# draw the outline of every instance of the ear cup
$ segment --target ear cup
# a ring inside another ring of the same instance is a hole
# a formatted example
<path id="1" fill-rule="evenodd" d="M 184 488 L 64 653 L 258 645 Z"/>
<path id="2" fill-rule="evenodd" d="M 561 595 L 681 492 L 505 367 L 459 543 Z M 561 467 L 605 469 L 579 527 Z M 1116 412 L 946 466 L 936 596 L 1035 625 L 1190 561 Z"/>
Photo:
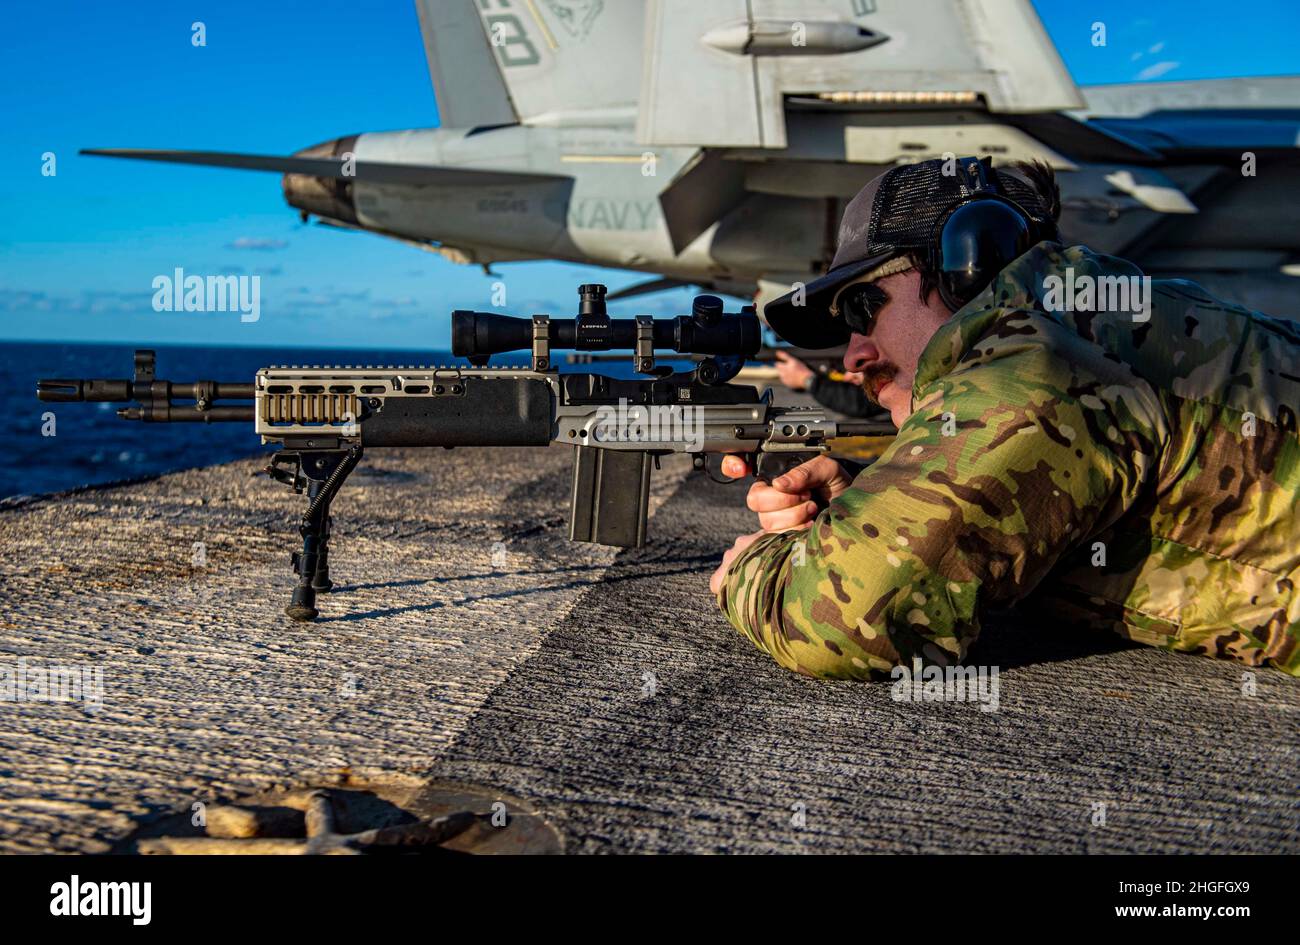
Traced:
<path id="1" fill-rule="evenodd" d="M 937 269 L 940 294 L 946 304 L 955 311 L 979 294 L 1005 266 L 1028 250 L 1031 244 L 1031 231 L 1027 215 L 1012 203 L 1002 198 L 989 196 L 976 198 L 957 207 L 944 222 L 937 241 Z"/>

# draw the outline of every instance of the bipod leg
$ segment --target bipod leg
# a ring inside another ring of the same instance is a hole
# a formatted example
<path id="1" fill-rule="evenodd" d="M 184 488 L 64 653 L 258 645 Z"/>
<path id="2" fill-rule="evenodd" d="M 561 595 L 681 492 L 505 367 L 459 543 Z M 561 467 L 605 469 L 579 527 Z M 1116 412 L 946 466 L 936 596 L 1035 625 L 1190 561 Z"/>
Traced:
<path id="1" fill-rule="evenodd" d="M 328 562 L 329 544 L 332 528 L 332 518 L 327 508 L 322 526 L 317 562 L 312 582 L 312 587 L 318 594 L 332 591 L 333 583 L 329 575 L 329 566 Z"/>
<path id="2" fill-rule="evenodd" d="M 332 517 L 327 503 L 323 511 L 323 521 L 319 530 L 317 545 L 316 563 L 310 586 L 317 594 L 331 592 L 333 585 L 329 575 L 329 544 L 332 528 Z M 322 480 L 308 480 L 307 493 L 309 501 L 315 500 L 326 483 Z M 303 554 L 296 551 L 293 556 L 293 564 L 295 575 L 300 574 Z"/>
<path id="3" fill-rule="evenodd" d="M 303 538 L 303 550 L 293 560 L 298 579 L 285 613 L 294 621 L 311 621 L 317 616 L 316 594 L 331 587 L 328 574 L 328 543 L 330 527 L 330 504 L 343 482 L 362 457 L 362 448 L 358 444 L 347 451 L 305 452 L 301 454 L 302 473 L 308 480 L 309 505 L 301 521 L 299 530 Z"/>

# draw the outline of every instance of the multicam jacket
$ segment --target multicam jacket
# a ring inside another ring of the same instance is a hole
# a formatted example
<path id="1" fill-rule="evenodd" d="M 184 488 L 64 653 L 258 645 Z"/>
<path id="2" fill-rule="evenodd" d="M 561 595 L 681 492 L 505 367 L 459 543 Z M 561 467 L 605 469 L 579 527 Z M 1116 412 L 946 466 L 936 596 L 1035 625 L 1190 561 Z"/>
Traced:
<path id="1" fill-rule="evenodd" d="M 1077 624 L 1109 628 L 1132 640 L 1163 648 L 1274 666 L 1300 676 L 1300 518 L 1295 507 L 1300 490 L 1300 325 L 1216 300 L 1190 281 L 1148 281 L 1149 308 L 1115 306 L 1118 276 L 1142 278 L 1133 264 L 1076 247 L 1042 243 L 1017 260 L 935 334 L 919 360 L 911 414 L 886 452 L 818 515 L 810 529 L 765 535 L 734 560 L 717 600 L 733 625 L 785 667 L 813 676 L 866 678 L 915 659 L 943 665 L 961 660 L 978 632 L 981 607 L 1025 601 Z"/>

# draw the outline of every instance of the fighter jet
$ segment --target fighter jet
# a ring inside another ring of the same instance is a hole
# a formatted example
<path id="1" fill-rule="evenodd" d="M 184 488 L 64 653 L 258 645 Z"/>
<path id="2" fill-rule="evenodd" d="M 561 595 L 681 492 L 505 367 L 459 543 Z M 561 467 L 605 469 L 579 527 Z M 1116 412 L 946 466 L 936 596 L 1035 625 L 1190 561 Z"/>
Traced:
<path id="1" fill-rule="evenodd" d="M 1300 273 L 1300 232 L 1294 225 L 1300 200 L 1300 76 L 1077 88 L 1028 0 L 483 0 L 415 0 L 441 121 L 438 128 L 352 134 L 283 156 L 169 150 L 93 149 L 88 154 L 281 172 L 285 200 L 307 220 L 384 235 L 469 265 L 548 258 L 644 272 L 654 276 L 616 296 L 690 284 L 763 301 L 823 272 L 831 258 L 842 207 L 865 182 L 897 163 L 953 155 L 991 155 L 996 163 L 1037 158 L 1056 168 L 1063 192 L 1062 230 L 1070 240 L 1132 259 L 1154 275 L 1176 273 L 1265 311 L 1291 315 Z"/>

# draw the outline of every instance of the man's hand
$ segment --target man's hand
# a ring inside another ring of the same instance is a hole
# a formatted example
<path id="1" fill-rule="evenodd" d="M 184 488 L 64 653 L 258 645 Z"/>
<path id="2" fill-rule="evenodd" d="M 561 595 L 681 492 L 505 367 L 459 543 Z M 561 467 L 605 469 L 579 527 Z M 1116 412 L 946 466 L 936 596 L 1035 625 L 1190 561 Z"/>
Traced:
<path id="1" fill-rule="evenodd" d="M 747 506 L 759 515 L 760 531 L 738 537 L 710 579 L 710 589 L 716 595 L 724 582 L 731 563 L 758 538 L 770 533 L 810 527 L 823 504 L 846 490 L 853 482 L 838 463 L 826 455 L 804 463 L 773 481 L 772 485 L 755 482 L 747 495 Z M 720 471 L 729 477 L 740 478 L 748 474 L 748 466 L 740 456 L 728 455 L 723 458 Z"/>
<path id="2" fill-rule="evenodd" d="M 735 541 L 732 548 L 725 552 L 721 564 L 715 571 L 710 580 L 710 589 L 715 597 L 725 580 L 727 572 L 732 562 L 755 541 L 768 533 L 761 530 L 750 534 L 739 536 Z"/>
<path id="3" fill-rule="evenodd" d="M 776 354 L 776 368 L 779 378 L 783 384 L 789 388 L 800 391 L 807 390 L 815 375 L 813 371 L 802 361 L 778 350 Z"/>
<path id="4" fill-rule="evenodd" d="M 851 487 L 852 480 L 838 462 L 827 456 L 819 456 L 800 465 L 774 480 L 771 486 L 757 480 L 751 487 L 747 496 L 747 507 L 759 515 L 759 522 L 765 532 L 776 532 L 808 527 L 824 505 Z M 721 472 L 726 476 L 740 478 L 751 473 L 742 457 L 729 454 L 722 459 Z"/>

